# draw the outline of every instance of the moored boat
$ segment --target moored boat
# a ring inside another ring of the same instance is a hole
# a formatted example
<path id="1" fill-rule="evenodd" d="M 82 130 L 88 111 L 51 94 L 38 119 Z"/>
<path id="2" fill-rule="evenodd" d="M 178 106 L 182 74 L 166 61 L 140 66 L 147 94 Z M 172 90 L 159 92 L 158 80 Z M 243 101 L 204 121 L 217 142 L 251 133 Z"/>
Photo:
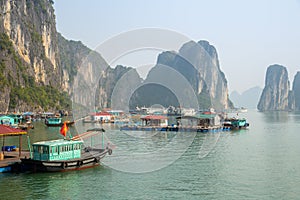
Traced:
<path id="1" fill-rule="evenodd" d="M 54 117 L 56 118 L 46 118 L 45 120 L 45 124 L 50 127 L 57 127 L 62 126 L 63 122 L 62 124 L 62 118 L 57 117 L 59 118 Z"/>
<path id="2" fill-rule="evenodd" d="M 70 139 L 62 139 L 46 141 L 42 141 L 32 144 L 33 150 L 31 158 L 21 158 L 21 171 L 42 172 L 58 172 L 74 170 L 79 170 L 94 167 L 99 165 L 102 158 L 107 154 L 111 155 L 112 151 L 111 147 L 108 143 L 105 147 L 102 141 L 102 145 L 94 146 L 90 146 L 85 144 L 82 139 L 84 137 L 93 137 L 95 134 L 95 132 L 102 131 L 102 136 L 104 132 L 102 128 L 101 130 L 92 130 L 85 133 L 81 135 L 76 136 Z"/>
<path id="3" fill-rule="evenodd" d="M 249 123 L 243 118 L 244 119 L 234 118 L 228 118 L 230 119 L 225 119 L 223 123 L 224 128 L 225 127 L 229 127 L 231 130 L 240 129 L 245 129 L 249 127 Z"/>
<path id="4" fill-rule="evenodd" d="M 76 122 L 72 121 L 69 121 L 69 120 L 62 122 L 62 118 L 58 118 L 57 117 L 53 118 L 49 118 L 45 119 L 45 124 L 50 127 L 59 127 L 63 125 L 65 122 L 67 126 L 75 125 L 73 124 Z"/>

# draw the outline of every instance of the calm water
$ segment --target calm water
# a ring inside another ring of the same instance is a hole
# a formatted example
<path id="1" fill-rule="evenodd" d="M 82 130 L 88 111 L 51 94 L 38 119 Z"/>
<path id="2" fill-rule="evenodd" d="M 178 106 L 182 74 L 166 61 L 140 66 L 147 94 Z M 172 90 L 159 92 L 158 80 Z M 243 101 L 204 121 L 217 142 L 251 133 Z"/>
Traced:
<path id="1" fill-rule="evenodd" d="M 122 132 L 115 130 L 107 131 L 107 135 L 117 147 L 111 157 L 107 156 L 104 160 L 104 166 L 81 171 L 63 173 L 15 174 L 0 174 L 0 199 L 299 199 L 300 193 L 300 113 L 261 113 L 254 111 L 250 111 L 244 115 L 248 120 L 250 124 L 249 130 L 217 133 L 156 133 Z M 44 127 L 42 123 L 37 123 L 35 130 L 29 133 L 32 142 L 44 139 L 51 139 L 60 137 L 58 128 L 51 129 Z M 111 127 L 105 127 L 106 131 Z"/>

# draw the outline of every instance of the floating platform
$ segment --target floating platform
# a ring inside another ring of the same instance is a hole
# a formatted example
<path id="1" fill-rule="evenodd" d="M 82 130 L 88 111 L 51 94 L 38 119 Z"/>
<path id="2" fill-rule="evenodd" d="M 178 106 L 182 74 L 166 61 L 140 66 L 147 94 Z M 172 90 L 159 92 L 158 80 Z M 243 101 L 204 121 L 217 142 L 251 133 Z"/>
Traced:
<path id="1" fill-rule="evenodd" d="M 30 157 L 30 155 L 29 151 L 22 151 L 21 154 L 20 158 L 19 156 L 19 152 L 17 151 L 3 151 L 5 152 L 1 152 L 0 169 L 0 173 L 5 172 L 16 172 L 18 171 L 17 167 L 19 166 L 17 165 L 21 163 L 21 158 Z"/>
<path id="2" fill-rule="evenodd" d="M 129 126 L 125 125 L 127 126 L 123 126 L 119 129 L 122 131 L 164 131 L 183 132 L 211 132 L 226 131 L 230 131 L 231 129 L 230 127 L 216 126 L 209 127 L 191 126 L 179 126 L 181 127 L 174 126 L 168 126 L 164 127 L 158 126 Z"/>

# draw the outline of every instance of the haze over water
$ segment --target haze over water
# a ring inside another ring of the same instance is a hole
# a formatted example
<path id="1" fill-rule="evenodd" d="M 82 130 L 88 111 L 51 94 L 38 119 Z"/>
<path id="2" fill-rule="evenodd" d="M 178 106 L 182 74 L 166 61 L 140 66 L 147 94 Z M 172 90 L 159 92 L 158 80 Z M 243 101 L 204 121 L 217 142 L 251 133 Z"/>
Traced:
<path id="1" fill-rule="evenodd" d="M 300 113 L 286 112 L 279 112 L 261 113 L 251 110 L 239 117 L 245 116 L 250 124 L 249 130 L 215 133 L 197 133 L 192 143 L 180 158 L 170 165 L 160 170 L 146 173 L 127 173 L 113 169 L 108 166 L 102 166 L 87 170 L 63 173 L 13 174 L 0 174 L 1 199 L 297 199 L 300 195 L 300 147 L 299 143 L 300 139 L 299 131 L 300 127 Z M 113 139 L 117 146 L 112 155 L 118 156 L 130 141 L 124 142 L 126 138 L 123 133 L 117 130 L 108 130 L 109 126 L 105 125 L 107 136 Z M 37 137 L 33 140 L 59 137 L 59 134 L 39 125 L 30 133 L 30 137 Z M 199 159 L 199 152 L 207 137 L 213 138 L 218 137 L 215 144 L 207 156 Z M 152 145 L 159 147 L 166 142 L 166 137 L 153 136 Z M 108 155 L 103 161 L 109 165 L 110 158 Z M 137 148 L 143 147 L 143 143 L 136 142 Z M 169 133 L 168 138 L 180 133 Z M 186 135 L 195 133 L 182 133 Z"/>

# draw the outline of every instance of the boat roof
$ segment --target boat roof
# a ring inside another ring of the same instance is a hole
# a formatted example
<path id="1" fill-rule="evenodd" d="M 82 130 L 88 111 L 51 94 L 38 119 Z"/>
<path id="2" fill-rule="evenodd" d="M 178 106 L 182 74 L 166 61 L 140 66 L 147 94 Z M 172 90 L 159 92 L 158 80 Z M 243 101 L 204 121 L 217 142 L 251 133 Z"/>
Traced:
<path id="1" fill-rule="evenodd" d="M 210 119 L 215 117 L 217 115 L 215 114 L 197 114 L 199 115 L 189 116 L 189 115 L 177 117 L 176 119 Z"/>
<path id="2" fill-rule="evenodd" d="M 0 123 L 0 136 L 17 136 L 27 134 L 27 132 L 23 130 L 10 127 L 11 126 L 1 125 Z"/>
<path id="3" fill-rule="evenodd" d="M 92 116 L 112 116 L 112 114 L 108 112 L 99 112 L 95 113 L 92 113 Z"/>
<path id="4" fill-rule="evenodd" d="M 156 120 L 167 119 L 167 117 L 166 116 L 156 115 L 149 115 L 141 117 L 141 119 L 148 120 Z"/>
<path id="5" fill-rule="evenodd" d="M 59 139 L 57 140 L 42 141 L 34 143 L 33 145 L 46 146 L 57 146 L 62 145 L 75 144 L 79 143 L 82 144 L 83 142 L 79 140 L 76 141 L 72 140 Z"/>

